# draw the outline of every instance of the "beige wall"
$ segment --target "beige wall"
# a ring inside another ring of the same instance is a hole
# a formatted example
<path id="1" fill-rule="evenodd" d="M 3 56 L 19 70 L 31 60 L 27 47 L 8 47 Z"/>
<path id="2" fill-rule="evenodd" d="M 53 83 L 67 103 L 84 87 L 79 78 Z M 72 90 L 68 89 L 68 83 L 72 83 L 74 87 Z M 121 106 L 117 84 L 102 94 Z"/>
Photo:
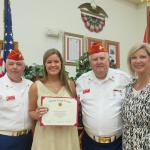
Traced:
<path id="1" fill-rule="evenodd" d="M 136 6 L 132 4 L 122 0 L 102 0 L 104 1 L 95 0 L 96 3 L 106 11 L 109 17 L 106 21 L 106 24 L 102 32 L 97 33 L 93 33 L 87 30 L 84 26 L 80 17 L 80 11 L 77 7 L 81 4 L 87 2 L 86 0 L 11 0 L 14 38 L 15 40 L 19 41 L 19 46 L 25 57 L 27 64 L 37 63 L 40 64 L 42 63 L 42 56 L 45 50 L 54 47 L 60 49 L 61 53 L 63 53 L 63 46 L 62 42 L 63 38 L 63 34 L 58 38 L 47 37 L 46 35 L 47 29 L 55 29 L 60 31 L 63 33 L 64 31 L 73 33 L 80 34 L 91 37 L 116 41 L 120 42 L 120 59 L 121 69 L 127 71 L 126 58 L 127 53 L 129 49 L 134 43 L 138 41 L 142 42 L 146 25 L 146 11 L 145 6 L 136 7 Z M 0 40 L 3 36 L 2 12 L 3 0 L 0 0 Z M 75 67 L 66 66 L 67 70 L 69 70 L 71 76 L 75 76 Z"/>

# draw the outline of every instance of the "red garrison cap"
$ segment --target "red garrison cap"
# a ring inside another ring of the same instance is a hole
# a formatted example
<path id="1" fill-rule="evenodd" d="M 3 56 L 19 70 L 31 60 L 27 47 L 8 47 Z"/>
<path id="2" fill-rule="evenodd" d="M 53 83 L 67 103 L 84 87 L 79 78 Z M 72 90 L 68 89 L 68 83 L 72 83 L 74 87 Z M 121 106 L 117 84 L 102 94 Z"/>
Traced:
<path id="1" fill-rule="evenodd" d="M 24 60 L 24 59 L 21 53 L 18 49 L 14 49 L 8 54 L 7 58 L 10 59 L 18 61 L 20 60 Z"/>
<path id="2" fill-rule="evenodd" d="M 103 47 L 100 43 L 101 42 L 94 42 L 91 47 L 90 47 L 88 52 L 90 56 L 91 55 L 95 53 L 103 52 L 107 52 L 106 48 Z"/>

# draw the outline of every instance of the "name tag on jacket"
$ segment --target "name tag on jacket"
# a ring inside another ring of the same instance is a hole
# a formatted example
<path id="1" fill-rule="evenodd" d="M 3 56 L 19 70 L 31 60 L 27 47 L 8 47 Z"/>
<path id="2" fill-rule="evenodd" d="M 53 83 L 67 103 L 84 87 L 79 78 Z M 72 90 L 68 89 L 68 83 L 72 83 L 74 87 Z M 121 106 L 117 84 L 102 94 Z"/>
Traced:
<path id="1" fill-rule="evenodd" d="M 15 100 L 15 96 L 7 96 L 6 99 L 7 101 L 11 101 Z"/>
<path id="2" fill-rule="evenodd" d="M 90 89 L 84 89 L 83 92 L 83 94 L 90 93 Z"/>

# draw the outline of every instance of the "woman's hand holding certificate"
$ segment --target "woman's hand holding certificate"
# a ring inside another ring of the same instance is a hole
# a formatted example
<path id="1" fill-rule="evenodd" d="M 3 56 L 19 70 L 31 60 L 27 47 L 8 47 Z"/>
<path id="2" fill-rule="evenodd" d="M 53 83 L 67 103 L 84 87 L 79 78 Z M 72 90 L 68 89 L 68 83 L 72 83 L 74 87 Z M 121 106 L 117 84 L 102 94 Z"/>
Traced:
<path id="1" fill-rule="evenodd" d="M 77 122 L 77 100 L 73 98 L 65 97 L 42 97 L 41 99 L 41 103 L 42 107 L 44 107 L 48 108 L 48 112 L 42 115 L 41 120 L 41 125 L 58 125 L 62 126 L 75 125 Z"/>
<path id="2" fill-rule="evenodd" d="M 35 110 L 35 114 L 34 118 L 37 120 L 39 120 L 42 116 L 43 115 L 47 113 L 48 112 L 48 108 L 40 106 L 41 107 L 39 107 Z"/>

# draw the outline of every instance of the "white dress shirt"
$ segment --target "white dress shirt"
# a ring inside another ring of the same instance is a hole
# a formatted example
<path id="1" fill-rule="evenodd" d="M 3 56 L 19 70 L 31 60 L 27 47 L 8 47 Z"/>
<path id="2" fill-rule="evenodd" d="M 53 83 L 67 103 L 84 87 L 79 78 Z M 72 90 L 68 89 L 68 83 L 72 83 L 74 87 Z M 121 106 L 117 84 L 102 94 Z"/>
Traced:
<path id="1" fill-rule="evenodd" d="M 121 123 L 121 119 L 120 112 L 121 108 L 122 100 L 124 96 L 124 91 L 125 85 L 130 81 L 129 76 L 125 73 L 119 70 L 113 69 L 109 69 L 106 78 L 103 80 L 97 79 L 93 71 L 90 71 L 82 75 L 78 78 L 76 82 L 77 86 L 76 91 L 77 89 L 77 94 L 81 103 L 82 107 L 82 116 L 84 126 L 86 131 L 96 136 L 111 136 L 117 134 L 122 131 L 121 130 L 122 125 Z"/>
<path id="2" fill-rule="evenodd" d="M 28 95 L 29 87 L 31 86 L 32 82 L 29 80 L 22 78 L 22 82 L 18 83 L 15 83 L 10 80 L 7 75 L 6 73 L 5 76 L 1 78 L 0 79 L 0 130 L 13 131 L 17 131 L 25 129 L 31 129 L 31 120 L 29 116 L 28 109 L 28 104 L 29 106 L 28 99 Z"/>

